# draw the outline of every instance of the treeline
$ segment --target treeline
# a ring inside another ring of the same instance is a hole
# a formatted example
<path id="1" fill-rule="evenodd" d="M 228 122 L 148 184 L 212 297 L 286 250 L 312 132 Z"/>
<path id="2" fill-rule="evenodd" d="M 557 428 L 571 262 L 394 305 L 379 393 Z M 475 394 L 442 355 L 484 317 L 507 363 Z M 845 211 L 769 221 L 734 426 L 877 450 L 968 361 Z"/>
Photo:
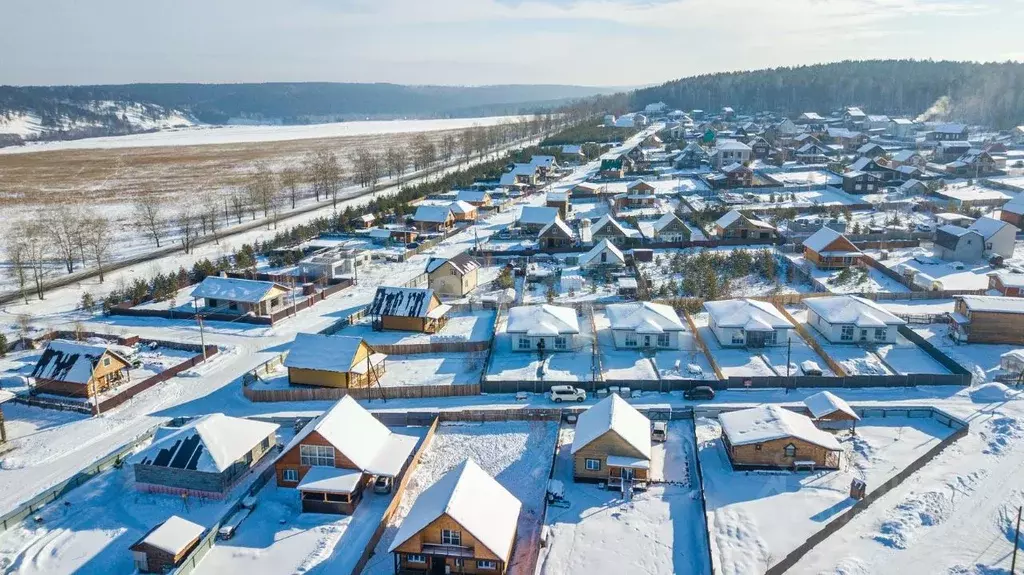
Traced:
<path id="1" fill-rule="evenodd" d="M 827 113 L 852 105 L 862 106 L 868 113 L 911 116 L 915 117 L 931 109 L 935 119 L 949 119 L 1007 129 L 1024 123 L 1024 64 L 1011 62 L 999 63 L 899 60 L 877 60 L 873 61 L 847 61 L 817 65 L 701 75 L 672 81 L 659 86 L 637 90 L 631 94 L 630 109 L 640 109 L 647 104 L 662 101 L 673 108 L 715 110 L 727 105 L 743 112 L 771 111 L 793 116 L 808 111 Z M 949 99 L 932 109 L 944 97 Z"/>
<path id="2" fill-rule="evenodd" d="M 671 275 L 668 281 L 651 288 L 651 294 L 659 298 L 670 298 L 683 297 L 710 300 L 727 298 L 733 295 L 732 281 L 752 274 L 763 281 L 779 283 L 783 279 L 780 274 L 789 272 L 782 267 L 771 249 L 763 248 L 756 250 L 732 250 L 727 252 L 705 250 L 694 253 L 676 251 L 670 256 L 658 256 L 655 260 L 655 268 L 668 271 Z M 650 286 L 655 285 L 646 271 L 644 284 Z"/>
<path id="3" fill-rule="evenodd" d="M 622 142 L 639 132 L 638 128 L 608 127 L 593 124 L 585 124 L 570 127 L 544 139 L 540 146 L 554 146 L 584 144 L 589 142 L 598 143 L 617 143 Z"/>

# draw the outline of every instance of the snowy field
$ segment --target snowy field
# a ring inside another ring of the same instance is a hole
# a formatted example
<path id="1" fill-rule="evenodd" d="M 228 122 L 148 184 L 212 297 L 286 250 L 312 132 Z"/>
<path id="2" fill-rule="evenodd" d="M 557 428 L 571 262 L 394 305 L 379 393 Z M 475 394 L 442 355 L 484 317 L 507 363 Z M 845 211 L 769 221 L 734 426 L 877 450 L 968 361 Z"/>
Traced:
<path id="1" fill-rule="evenodd" d="M 837 187 L 842 185 L 842 177 L 830 171 L 819 169 L 820 170 L 798 171 L 773 171 L 767 174 L 772 178 L 787 186 L 816 185 L 824 184 Z"/>
<path id="2" fill-rule="evenodd" d="M 691 440 L 692 423 L 688 421 L 671 421 L 668 428 L 668 441 L 652 446 L 651 479 L 672 483 L 650 485 L 648 491 L 635 493 L 630 501 L 624 501 L 620 492 L 605 490 L 597 484 L 575 483 L 573 479 L 571 449 L 575 429 L 566 426 L 559 435 L 559 452 L 554 476 L 564 484 L 567 508 L 549 507 L 545 523 L 549 531 L 546 547 L 542 548 L 537 575 L 598 574 L 622 568 L 624 572 L 654 575 L 687 574 L 701 575 L 710 574 L 710 555 L 705 543 L 704 524 L 694 468 L 694 447 Z"/>
<path id="3" fill-rule="evenodd" d="M 453 468 L 470 458 L 519 499 L 522 505 L 513 553 L 507 572 L 511 575 L 530 575 L 534 574 L 533 557 L 539 544 L 544 498 L 558 431 L 557 423 L 549 422 L 517 422 L 513 421 L 476 424 L 442 424 L 423 454 L 408 484 L 398 508 L 376 548 L 374 556 L 363 571 L 364 575 L 391 575 L 394 569 L 392 555 L 387 551 L 399 528 L 420 494 Z"/>
<path id="4" fill-rule="evenodd" d="M 653 289 L 660 289 L 663 285 L 667 288 L 673 280 L 680 288 L 683 278 L 682 273 L 674 273 L 671 266 L 671 258 L 677 253 L 692 255 L 706 251 L 726 255 L 734 251 L 745 251 L 755 256 L 762 249 L 771 249 L 771 246 L 749 248 L 730 246 L 722 246 L 713 248 L 659 249 L 653 250 L 655 261 L 639 263 L 639 270 L 650 279 Z M 787 282 L 783 264 L 793 265 L 784 259 L 778 267 L 778 276 L 769 280 L 757 272 L 737 277 L 729 277 L 729 297 L 749 297 L 801 293 L 809 291 L 809 285 L 793 282 Z M 683 296 L 691 295 L 682 293 Z"/>
<path id="5" fill-rule="evenodd" d="M 1005 374 L 1000 366 L 1000 356 L 1008 352 L 1022 348 L 1018 345 L 969 343 L 963 344 L 954 342 L 949 335 L 949 326 L 945 324 L 931 324 L 926 326 L 911 326 L 913 330 L 965 368 L 972 372 L 972 380 L 974 384 L 994 381 L 997 376 Z"/>
<path id="6" fill-rule="evenodd" d="M 392 498 L 392 494 L 382 495 L 367 489 L 353 516 L 343 516 L 302 512 L 297 489 L 278 487 L 272 479 L 258 494 L 259 499 L 256 509 L 243 522 L 232 539 L 218 542 L 200 564 L 197 574 L 221 575 L 227 573 L 245 573 L 251 575 L 274 575 L 284 573 L 350 573 L 370 540 Z M 426 428 L 394 428 L 395 433 L 422 438 L 426 433 Z"/>
<path id="7" fill-rule="evenodd" d="M 30 143 L 26 145 L 0 148 L 0 154 L 43 152 L 42 151 L 176 146 L 188 146 L 261 142 L 269 142 L 365 135 L 372 135 L 459 129 L 475 126 L 487 126 L 516 121 L 523 116 L 498 116 L 491 117 L 426 120 L 362 121 L 289 126 L 281 125 L 264 125 L 256 126 L 234 125 L 224 126 L 202 125 L 179 129 L 132 135 L 89 138 L 56 142 Z"/>
<path id="8" fill-rule="evenodd" d="M 840 470 L 796 473 L 786 471 L 738 472 L 733 470 L 723 445 L 718 419 L 699 419 L 697 433 L 709 516 L 708 520 L 716 566 L 723 575 L 742 575 L 761 572 L 784 557 L 830 520 L 854 503 L 848 496 L 851 479 L 857 478 L 866 482 L 870 491 L 906 467 L 914 460 L 951 433 L 950 429 L 930 418 L 887 417 L 883 418 L 867 418 L 858 423 L 856 437 L 846 431 L 838 432 L 843 451 Z"/>

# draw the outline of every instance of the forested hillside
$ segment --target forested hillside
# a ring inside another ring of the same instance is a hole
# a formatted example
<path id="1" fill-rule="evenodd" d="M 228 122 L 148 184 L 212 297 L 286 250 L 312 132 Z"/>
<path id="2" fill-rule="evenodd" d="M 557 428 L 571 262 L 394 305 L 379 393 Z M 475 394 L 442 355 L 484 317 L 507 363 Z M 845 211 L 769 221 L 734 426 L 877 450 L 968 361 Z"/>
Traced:
<path id="1" fill-rule="evenodd" d="M 630 108 L 636 109 L 661 100 L 675 108 L 713 110 L 727 105 L 748 112 L 767 110 L 793 115 L 806 111 L 828 112 L 849 105 L 860 105 L 870 113 L 918 116 L 931 108 L 944 96 L 949 97 L 935 111 L 937 116 L 1001 128 L 1024 124 L 1024 63 L 979 63 L 899 60 L 848 62 L 733 73 L 719 73 L 685 78 L 633 92 Z"/>

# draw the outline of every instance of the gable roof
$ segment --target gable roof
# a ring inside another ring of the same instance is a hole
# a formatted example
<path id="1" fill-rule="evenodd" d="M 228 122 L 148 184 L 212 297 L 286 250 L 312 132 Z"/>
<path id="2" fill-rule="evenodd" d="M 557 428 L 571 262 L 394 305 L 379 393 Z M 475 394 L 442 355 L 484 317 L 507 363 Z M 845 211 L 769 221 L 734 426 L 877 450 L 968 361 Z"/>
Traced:
<path id="1" fill-rule="evenodd" d="M 464 214 L 471 213 L 477 211 L 476 207 L 469 203 L 460 199 L 453 202 L 448 206 L 451 211 L 455 214 Z"/>
<path id="2" fill-rule="evenodd" d="M 754 444 L 791 437 L 800 439 L 831 451 L 839 451 L 843 449 L 833 435 L 815 427 L 810 418 L 776 405 L 764 405 L 757 407 L 722 413 L 719 418 L 723 433 L 727 437 L 730 444 L 735 446 Z"/>
<path id="3" fill-rule="evenodd" d="M 545 225 L 559 216 L 558 209 L 554 207 L 540 206 L 523 206 L 519 219 L 519 225 Z"/>
<path id="4" fill-rule="evenodd" d="M 577 315 L 574 308 L 542 304 L 540 305 L 517 306 L 510 309 L 506 326 L 506 333 L 524 333 L 531 336 L 551 336 L 569 334 L 578 334 L 580 330 Z"/>
<path id="5" fill-rule="evenodd" d="M 1013 297 L 995 296 L 965 295 L 961 296 L 956 296 L 956 299 L 962 299 L 969 311 L 1020 314 L 1024 314 L 1024 298 Z"/>
<path id="6" fill-rule="evenodd" d="M 285 452 L 294 448 L 315 431 L 358 468 L 367 473 L 395 476 L 404 464 L 403 448 L 409 451 L 415 446 L 415 438 L 395 435 L 369 412 L 350 396 L 345 396 L 324 413 L 305 426 L 289 444 Z M 405 439 L 412 439 L 412 445 L 407 447 Z"/>
<path id="7" fill-rule="evenodd" d="M 133 457 L 133 462 L 138 464 L 211 473 L 221 473 L 228 469 L 279 428 L 277 424 L 227 416 L 222 413 L 214 413 L 200 417 L 179 428 L 163 427 L 157 430 L 153 443 L 139 454 Z"/>
<path id="8" fill-rule="evenodd" d="M 716 150 L 741 151 L 751 151 L 751 147 L 746 144 L 737 140 L 727 139 L 721 139 L 716 142 L 715 147 Z"/>
<path id="9" fill-rule="evenodd" d="M 1008 223 L 988 216 L 982 216 L 973 222 L 968 229 L 976 231 L 982 235 L 986 240 L 998 233 L 1007 226 L 1015 227 Z"/>
<path id="10" fill-rule="evenodd" d="M 401 524 L 389 548 L 391 553 L 443 515 L 450 517 L 495 555 L 506 560 L 514 543 L 518 520 L 522 503 L 471 459 L 467 459 L 442 477 L 419 495 Z"/>
<path id="11" fill-rule="evenodd" d="M 847 239 L 842 234 L 828 227 L 822 227 L 809 237 L 802 242 L 803 247 L 818 253 L 822 253 L 829 245 L 840 239 Z"/>
<path id="12" fill-rule="evenodd" d="M 857 296 L 844 295 L 804 299 L 805 306 L 827 322 L 831 324 L 852 324 L 858 327 L 883 327 L 891 325 L 905 325 L 906 321 L 896 316 L 873 301 Z"/>
<path id="13" fill-rule="evenodd" d="M 614 432 L 646 459 L 650 459 L 651 452 L 650 423 L 647 418 L 618 395 L 609 395 L 579 415 L 577 420 L 571 452 L 576 453 L 609 431 Z"/>
<path id="14" fill-rule="evenodd" d="M 379 286 L 376 291 L 374 298 L 367 311 L 371 315 L 413 317 L 427 317 L 434 294 L 433 289 Z"/>
<path id="15" fill-rule="evenodd" d="M 837 412 L 841 412 L 859 420 L 860 418 L 845 400 L 826 390 L 812 395 L 804 399 L 804 405 L 815 419 Z"/>
<path id="16" fill-rule="evenodd" d="M 673 212 L 669 212 L 662 215 L 659 219 L 654 222 L 652 226 L 655 231 L 659 232 L 674 223 L 684 224 Z M 686 228 L 688 233 L 688 228 Z"/>
<path id="17" fill-rule="evenodd" d="M 904 162 L 908 161 L 914 157 L 920 157 L 920 153 L 914 150 L 903 149 L 897 152 L 892 156 L 892 160 L 896 162 Z"/>
<path id="18" fill-rule="evenodd" d="M 110 348 L 99 345 L 93 345 L 64 340 L 53 340 L 48 343 L 32 372 L 31 377 L 86 385 L 92 377 L 98 360 L 106 353 L 110 353 L 114 357 L 125 364 L 130 366 L 130 361 Z"/>
<path id="19" fill-rule="evenodd" d="M 343 373 L 350 372 L 357 353 L 364 340 L 360 337 L 316 334 L 308 333 L 297 333 L 290 349 L 284 361 L 285 367 Z"/>
<path id="20" fill-rule="evenodd" d="M 734 328 L 742 328 L 748 331 L 768 331 L 781 328 L 793 328 L 793 325 L 772 303 L 750 299 L 731 299 L 731 300 L 706 301 L 703 306 L 708 312 L 710 317 L 714 319 L 715 324 L 721 327 Z"/>
<path id="21" fill-rule="evenodd" d="M 467 202 L 484 202 L 489 199 L 490 195 L 488 191 L 480 190 L 460 190 L 457 195 L 457 200 Z"/>
<path id="22" fill-rule="evenodd" d="M 274 288 L 287 291 L 285 286 L 273 282 L 215 276 L 208 276 L 191 292 L 191 297 L 195 298 L 212 299 L 252 303 L 258 303 L 267 297 Z"/>
<path id="23" fill-rule="evenodd" d="M 763 228 L 775 230 L 774 226 L 766 222 L 759 220 L 746 217 L 742 213 L 737 210 L 731 210 L 715 221 L 715 225 L 725 229 L 731 225 L 738 222 L 742 222 L 753 227 Z"/>
<path id="24" fill-rule="evenodd" d="M 623 253 L 613 244 L 608 239 L 603 239 L 590 250 L 579 258 L 578 262 L 581 267 L 589 264 L 598 258 L 602 252 L 608 252 L 615 261 L 605 262 L 609 265 L 625 265 L 625 259 Z"/>
<path id="25" fill-rule="evenodd" d="M 935 243 L 942 247 L 953 250 L 956 250 L 961 238 L 968 235 L 974 235 L 980 238 L 983 243 L 984 239 L 979 232 L 951 224 L 947 224 L 938 228 L 936 231 Z"/>
<path id="26" fill-rule="evenodd" d="M 441 267 L 446 263 L 450 263 L 452 268 L 459 273 L 464 275 L 480 268 L 480 264 L 465 252 L 462 252 L 452 257 L 448 258 L 433 257 L 428 260 L 425 269 L 427 273 L 431 273 Z"/>
<path id="27" fill-rule="evenodd" d="M 612 330 L 628 330 L 640 333 L 662 333 L 672 331 L 684 331 L 684 326 L 678 315 L 671 306 L 649 302 L 629 302 L 631 303 L 609 304 L 605 311 Z"/>
<path id="28" fill-rule="evenodd" d="M 150 531 L 137 543 L 133 547 L 144 544 L 172 555 L 178 555 L 193 541 L 202 536 L 205 530 L 202 526 L 175 515 L 173 515 L 164 522 Z"/>
<path id="29" fill-rule="evenodd" d="M 426 205 L 420 205 L 417 209 L 413 218 L 417 222 L 440 223 L 446 222 L 452 213 L 450 206 Z"/>
<path id="30" fill-rule="evenodd" d="M 541 229 L 537 237 L 547 237 L 548 233 L 554 235 L 555 230 L 556 231 L 560 232 L 569 239 L 573 239 L 573 232 L 568 226 L 560 217 L 556 217 L 555 219 Z"/>

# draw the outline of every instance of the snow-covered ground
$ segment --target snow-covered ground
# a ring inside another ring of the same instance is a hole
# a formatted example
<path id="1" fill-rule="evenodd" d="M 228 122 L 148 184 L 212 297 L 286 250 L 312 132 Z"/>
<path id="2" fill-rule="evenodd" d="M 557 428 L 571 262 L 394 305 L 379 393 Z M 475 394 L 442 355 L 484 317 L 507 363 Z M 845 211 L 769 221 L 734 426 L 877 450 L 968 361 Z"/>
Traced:
<path id="1" fill-rule="evenodd" d="M 901 273 L 905 268 L 930 276 L 941 283 L 941 290 L 976 290 L 988 288 L 988 274 L 995 270 L 985 261 L 971 262 L 952 262 L 939 259 L 933 250 L 921 247 L 893 250 L 889 251 L 888 259 L 881 262 L 889 268 Z M 1018 244 L 1013 258 L 1006 261 L 1006 265 L 1017 265 L 1024 262 L 1024 244 Z M 869 249 L 866 253 L 879 260 L 879 252 Z M 960 266 L 964 269 L 955 269 Z"/>
<path id="2" fill-rule="evenodd" d="M 854 500 L 848 497 L 851 478 L 865 480 L 870 491 L 899 472 L 953 431 L 933 419 L 896 416 L 883 418 L 866 418 L 858 423 L 856 437 L 843 430 L 838 436 L 843 450 L 840 470 L 795 473 L 786 471 L 734 472 L 723 444 L 717 419 L 702 419 L 698 421 L 697 434 L 709 515 L 708 520 L 716 566 L 723 575 L 742 575 L 761 572 L 784 557 L 835 516 L 852 505 Z"/>
<path id="3" fill-rule="evenodd" d="M 399 528 L 420 494 L 453 468 L 470 458 L 519 499 L 522 505 L 513 553 L 507 572 L 514 575 L 530 575 L 534 573 L 533 558 L 539 543 L 544 498 L 557 436 L 558 424 L 551 422 L 517 422 L 513 421 L 475 424 L 442 424 L 423 454 L 409 482 L 398 507 L 375 550 L 375 554 L 362 573 L 368 575 L 390 575 L 394 569 L 392 555 L 387 551 Z"/>
<path id="4" fill-rule="evenodd" d="M 858 275 L 856 281 L 848 281 L 844 283 L 837 283 L 837 278 L 843 270 L 826 270 L 820 269 L 806 259 L 800 254 L 787 254 L 786 257 L 796 265 L 810 272 L 811 276 L 826 287 L 831 293 L 875 293 L 880 292 L 905 293 L 910 291 L 907 287 L 895 280 L 890 278 L 872 267 L 864 268 L 868 272 L 862 276 Z"/>
<path id="5" fill-rule="evenodd" d="M 210 125 L 191 126 L 186 128 L 133 135 L 89 138 L 65 141 L 32 143 L 24 146 L 1 148 L 0 153 L 24 153 L 76 149 L 153 147 L 172 146 L 187 146 L 280 141 L 376 134 L 385 134 L 460 129 L 475 126 L 488 126 L 517 121 L 521 116 L 497 116 L 491 117 L 427 120 L 360 121 L 305 125 L 232 125 L 228 126 Z"/>
<path id="6" fill-rule="evenodd" d="M 496 312 L 492 310 L 479 310 L 471 312 L 452 312 L 447 315 L 448 321 L 444 328 L 436 334 L 396 331 L 374 331 L 369 321 L 364 321 L 340 330 L 334 335 L 362 337 L 369 345 L 379 344 L 394 345 L 427 344 L 437 342 L 477 342 L 491 340 Z"/>
<path id="7" fill-rule="evenodd" d="M 557 575 L 574 573 L 595 574 L 621 570 L 652 575 L 689 574 L 699 575 L 710 574 L 710 556 L 705 541 L 705 528 L 694 467 L 695 449 L 691 441 L 692 422 L 679 420 L 668 423 L 668 441 L 652 446 L 651 478 L 669 483 L 651 485 L 647 491 L 635 493 L 629 501 L 624 500 L 620 492 L 606 490 L 596 484 L 573 482 L 571 449 L 575 429 L 564 427 L 559 435 L 559 449 L 554 477 L 564 484 L 567 507 L 549 507 L 545 522 L 549 532 L 546 547 L 541 549 L 538 574 Z"/>
<path id="8" fill-rule="evenodd" d="M 569 382 L 592 381 L 594 364 L 592 344 L 593 336 L 588 318 L 584 316 L 579 318 L 581 333 L 576 336 L 573 350 L 561 352 L 548 352 L 541 358 L 537 352 L 512 351 L 513 337 L 505 332 L 506 319 L 504 315 L 499 322 L 493 342 L 490 363 L 487 369 L 487 379 L 503 381 L 534 381 Z"/>

